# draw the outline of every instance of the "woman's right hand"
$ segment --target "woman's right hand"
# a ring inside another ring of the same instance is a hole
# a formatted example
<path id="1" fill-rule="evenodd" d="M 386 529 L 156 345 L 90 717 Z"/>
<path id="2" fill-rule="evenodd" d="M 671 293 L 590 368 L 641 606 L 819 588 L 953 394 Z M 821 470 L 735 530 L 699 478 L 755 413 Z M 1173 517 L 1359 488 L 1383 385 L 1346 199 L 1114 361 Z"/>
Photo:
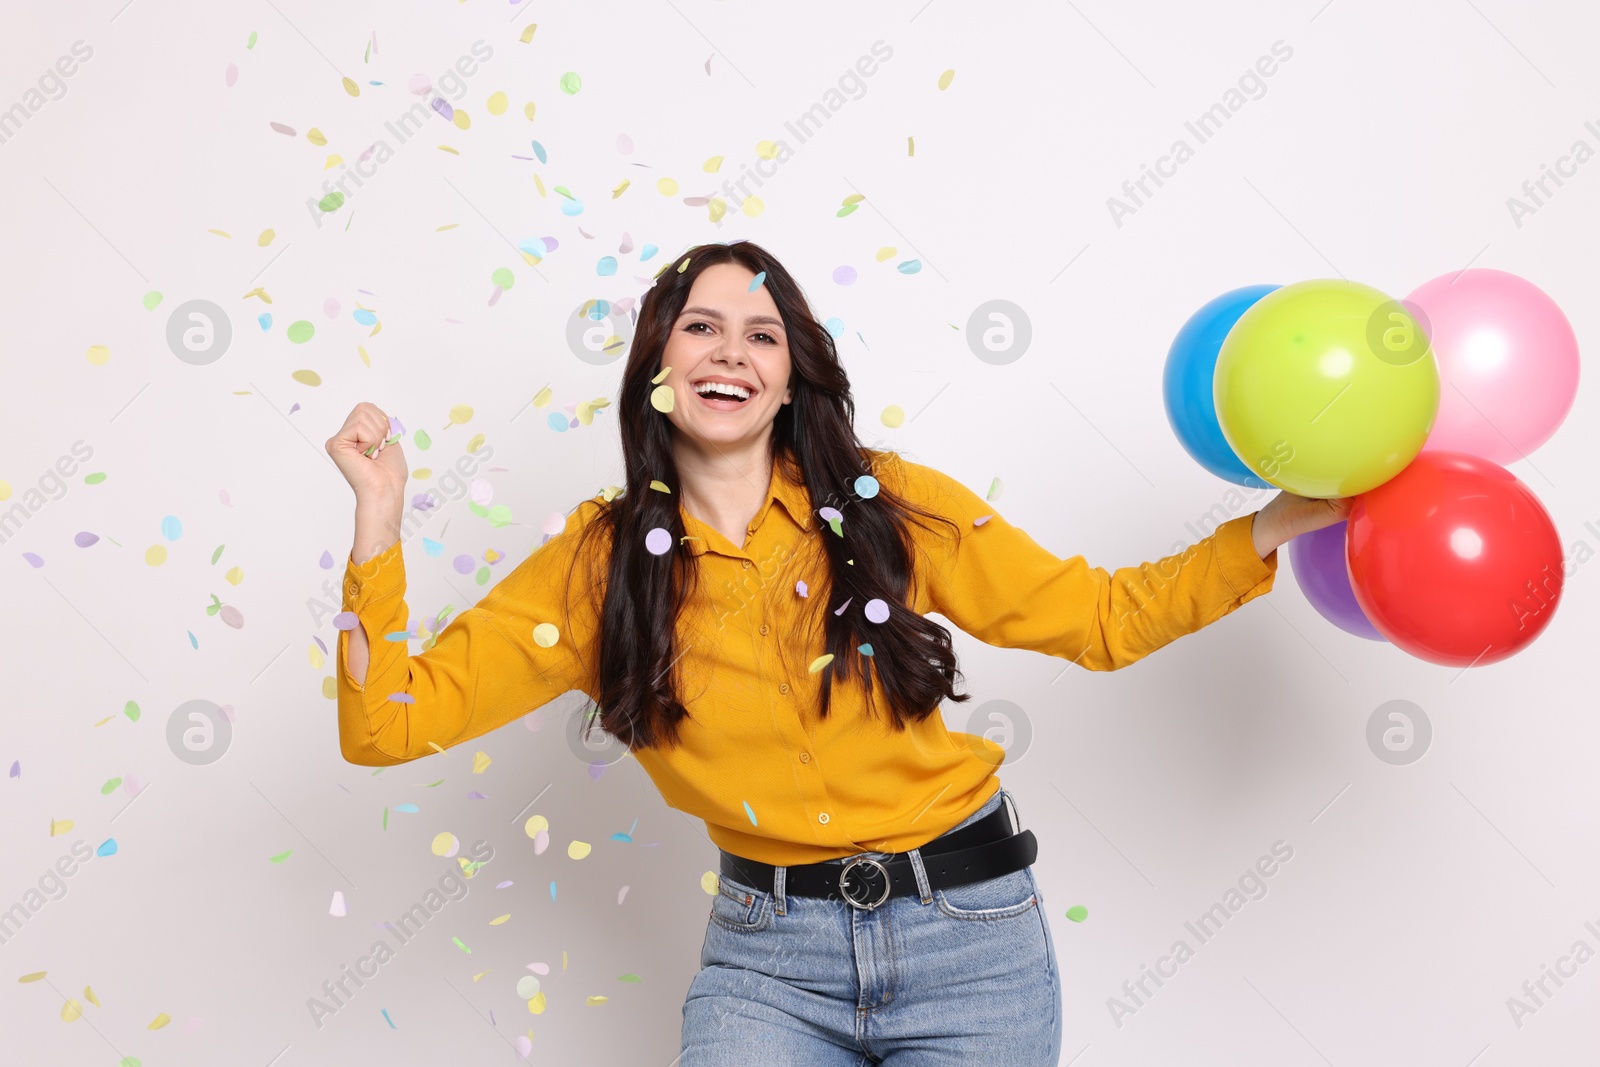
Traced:
<path id="1" fill-rule="evenodd" d="M 377 503 L 401 500 L 409 472 L 399 442 L 395 441 L 395 452 L 387 452 L 386 441 L 390 434 L 390 418 L 374 404 L 363 402 L 353 408 L 342 427 L 326 443 L 327 451 L 355 492 L 358 504 L 365 502 Z"/>

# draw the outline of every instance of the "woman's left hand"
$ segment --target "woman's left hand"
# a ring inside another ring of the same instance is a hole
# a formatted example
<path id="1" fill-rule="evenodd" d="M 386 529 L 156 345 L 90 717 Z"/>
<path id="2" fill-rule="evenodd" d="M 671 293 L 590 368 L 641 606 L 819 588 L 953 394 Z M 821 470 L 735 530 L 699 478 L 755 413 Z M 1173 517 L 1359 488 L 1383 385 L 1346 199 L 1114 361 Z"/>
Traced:
<path id="1" fill-rule="evenodd" d="M 1307 498 L 1285 491 L 1280 492 L 1256 513 L 1252 529 L 1254 542 L 1259 554 L 1264 558 L 1280 545 L 1298 536 L 1348 519 L 1354 497 L 1328 498 Z"/>

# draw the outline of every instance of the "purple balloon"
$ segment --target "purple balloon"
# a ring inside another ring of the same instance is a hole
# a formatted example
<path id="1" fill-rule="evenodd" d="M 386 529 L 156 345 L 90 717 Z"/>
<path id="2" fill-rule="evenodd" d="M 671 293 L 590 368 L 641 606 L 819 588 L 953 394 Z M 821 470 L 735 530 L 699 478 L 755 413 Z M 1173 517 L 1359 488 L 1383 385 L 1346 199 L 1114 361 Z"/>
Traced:
<path id="1" fill-rule="evenodd" d="M 1349 579 L 1345 550 L 1347 522 L 1342 521 L 1296 537 L 1289 542 L 1289 552 L 1293 573 L 1301 589 L 1314 608 L 1326 619 L 1347 632 L 1360 637 L 1382 642 L 1388 641 L 1370 622 L 1356 600 Z"/>

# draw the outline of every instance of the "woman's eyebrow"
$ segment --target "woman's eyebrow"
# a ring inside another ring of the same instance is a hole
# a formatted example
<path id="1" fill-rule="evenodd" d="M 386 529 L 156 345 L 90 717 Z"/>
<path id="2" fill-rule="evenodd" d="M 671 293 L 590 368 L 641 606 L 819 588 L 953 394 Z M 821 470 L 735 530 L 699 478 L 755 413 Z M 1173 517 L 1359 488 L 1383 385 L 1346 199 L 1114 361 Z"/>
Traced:
<path id="1" fill-rule="evenodd" d="M 699 314 L 722 321 L 725 317 L 720 311 L 709 308 L 696 306 L 686 308 L 680 313 L 680 317 L 691 314 Z M 781 319 L 763 315 L 750 316 L 746 321 L 749 324 L 768 324 L 783 328 Z"/>

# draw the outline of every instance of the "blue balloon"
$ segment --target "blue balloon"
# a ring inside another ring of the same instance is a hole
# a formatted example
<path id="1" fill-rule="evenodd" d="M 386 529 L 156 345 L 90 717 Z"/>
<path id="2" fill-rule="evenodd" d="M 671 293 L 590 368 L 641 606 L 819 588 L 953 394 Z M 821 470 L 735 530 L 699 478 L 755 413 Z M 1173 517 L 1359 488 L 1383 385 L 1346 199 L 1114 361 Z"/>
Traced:
<path id="1" fill-rule="evenodd" d="M 1164 400 L 1168 419 L 1181 444 L 1197 462 L 1211 473 L 1236 484 L 1259 488 L 1271 488 L 1270 484 L 1253 473 L 1231 448 L 1222 432 L 1215 407 L 1213 388 L 1215 368 L 1220 348 L 1229 331 L 1247 309 L 1280 285 L 1256 285 L 1235 289 L 1211 300 L 1189 318 L 1177 335 L 1169 351 L 1163 377 Z"/>

